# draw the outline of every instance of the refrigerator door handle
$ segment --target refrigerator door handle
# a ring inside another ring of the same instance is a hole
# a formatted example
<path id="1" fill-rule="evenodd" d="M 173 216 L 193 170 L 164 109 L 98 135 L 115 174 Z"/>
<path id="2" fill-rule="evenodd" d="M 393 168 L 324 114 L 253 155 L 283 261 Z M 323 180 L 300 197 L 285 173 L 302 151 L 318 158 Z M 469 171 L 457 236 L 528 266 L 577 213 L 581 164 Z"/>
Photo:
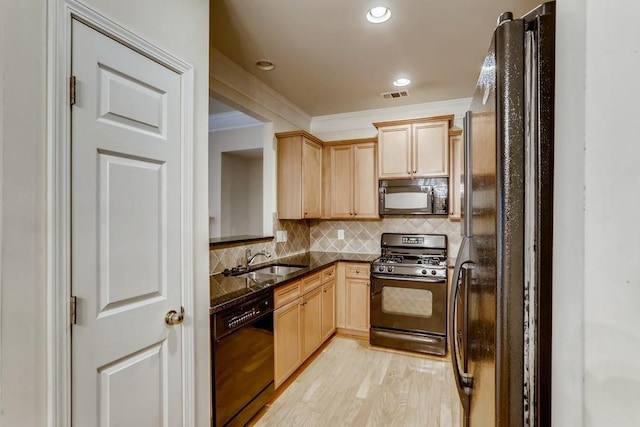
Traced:
<path id="1" fill-rule="evenodd" d="M 472 381 L 472 377 L 466 372 L 461 372 L 458 360 L 458 352 L 455 325 L 455 321 L 457 313 L 457 302 L 459 290 L 459 284 L 460 274 L 462 270 L 462 266 L 470 261 L 468 258 L 468 240 L 465 238 L 462 243 L 460 251 L 457 258 L 454 273 L 454 281 L 453 288 L 450 295 L 449 304 L 450 309 L 448 322 L 449 330 L 449 334 L 451 342 L 451 359 L 457 388 L 464 408 L 468 407 L 468 400 L 471 393 Z M 464 279 L 466 282 L 466 274 Z"/>

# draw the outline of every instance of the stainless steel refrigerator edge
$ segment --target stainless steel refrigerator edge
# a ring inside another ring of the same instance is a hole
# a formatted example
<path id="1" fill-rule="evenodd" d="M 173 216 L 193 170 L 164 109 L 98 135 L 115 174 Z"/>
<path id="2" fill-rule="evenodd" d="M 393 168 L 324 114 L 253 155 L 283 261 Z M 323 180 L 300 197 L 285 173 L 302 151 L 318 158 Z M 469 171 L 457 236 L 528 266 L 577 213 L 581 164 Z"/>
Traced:
<path id="1" fill-rule="evenodd" d="M 454 272 L 454 284 L 449 303 L 449 331 L 454 375 L 464 411 L 464 425 L 480 426 L 550 425 L 551 259 L 552 243 L 554 27 L 554 2 L 539 6 L 521 19 L 512 19 L 510 12 L 501 15 L 480 75 L 470 110 L 465 117 L 465 156 L 463 204 L 463 239 Z"/>

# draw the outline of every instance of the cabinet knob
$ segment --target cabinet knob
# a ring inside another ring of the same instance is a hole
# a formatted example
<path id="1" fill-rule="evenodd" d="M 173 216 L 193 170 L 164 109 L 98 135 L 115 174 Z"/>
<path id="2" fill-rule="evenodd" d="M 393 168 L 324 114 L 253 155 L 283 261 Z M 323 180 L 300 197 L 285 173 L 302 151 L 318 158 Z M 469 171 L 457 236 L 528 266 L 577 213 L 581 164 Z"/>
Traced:
<path id="1" fill-rule="evenodd" d="M 414 175 L 416 172 L 417 174 L 417 170 L 413 170 Z"/>

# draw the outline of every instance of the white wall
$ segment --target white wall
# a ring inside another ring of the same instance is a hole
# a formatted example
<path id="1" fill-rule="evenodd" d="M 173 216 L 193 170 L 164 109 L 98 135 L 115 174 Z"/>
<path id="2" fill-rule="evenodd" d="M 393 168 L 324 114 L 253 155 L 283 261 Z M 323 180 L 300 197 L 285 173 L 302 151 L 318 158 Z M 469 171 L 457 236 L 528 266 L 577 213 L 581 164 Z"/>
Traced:
<path id="1" fill-rule="evenodd" d="M 640 94 L 640 31 L 636 22 L 640 12 L 640 3 L 634 0 L 603 2 L 576 0 L 560 0 L 558 4 L 556 107 L 556 202 L 554 244 L 553 424 L 557 426 L 574 425 L 597 426 L 636 426 L 640 417 L 638 391 L 640 384 L 640 311 L 637 306 L 640 295 L 640 267 L 637 259 L 640 236 L 637 220 L 640 204 L 636 196 L 640 156 L 634 124 L 637 116 L 636 102 Z"/>
<path id="2" fill-rule="evenodd" d="M 585 178 L 585 276 L 584 303 L 585 345 L 584 377 L 585 397 L 585 426 L 613 425 L 618 426 L 631 426 L 640 424 L 640 355 L 640 265 L 638 261 L 640 236 L 638 217 L 640 210 L 638 191 L 640 164 L 640 152 L 636 124 L 638 117 L 637 101 L 640 97 L 640 28 L 637 22 L 640 15 L 640 3 L 636 0 L 622 0 L 603 2 L 589 0 L 586 11 Z M 603 268 L 605 261 L 611 268 Z"/>
<path id="3" fill-rule="evenodd" d="M 263 186 L 261 184 L 264 178 L 264 163 L 263 159 L 250 159 L 247 166 L 247 175 L 249 184 L 247 194 L 244 199 L 248 201 L 247 209 L 250 214 L 249 219 L 248 229 L 251 234 L 259 234 L 263 232 L 270 235 L 274 230 L 263 230 L 262 225 L 262 219 L 264 192 Z M 267 211 L 272 214 L 272 210 Z"/>
<path id="4" fill-rule="evenodd" d="M 268 152 L 273 151 L 272 144 L 265 146 L 265 124 L 237 129 L 217 131 L 209 133 L 209 215 L 209 237 L 219 237 L 223 234 L 220 220 L 222 211 L 222 191 L 221 187 L 222 153 L 227 152 L 260 148 L 263 149 L 263 177 L 261 183 L 262 190 L 266 194 L 275 194 L 275 182 L 273 178 L 275 165 L 273 161 L 274 156 Z M 273 204 L 265 207 L 260 234 L 272 232 L 272 220 Z M 269 223 L 265 220 L 268 213 Z M 273 138 L 271 134 L 269 141 Z"/>
<path id="5" fill-rule="evenodd" d="M 254 235 L 263 235 L 263 207 L 262 203 L 263 195 L 263 158 L 247 157 L 229 152 L 222 154 L 220 216 L 220 224 L 221 236 Z"/>
<path id="6" fill-rule="evenodd" d="M 45 80 L 46 0 L 30 1 L 3 1 L 0 11 L 0 55 L 2 59 L 0 110 L 2 114 L 2 163 L 0 167 L 2 194 L 2 214 L 0 259 L 0 338 L 0 426 L 45 426 L 46 408 L 46 396 L 45 253 L 45 107 L 46 101 Z"/>
<path id="7" fill-rule="evenodd" d="M 45 216 L 46 68 L 47 4 L 56 0 L 32 0 L 28 1 L 3 1 L 0 12 L 0 53 L 3 63 L 1 84 L 2 144 L 2 225 L 0 289 L 1 294 L 0 397 L 0 426 L 46 426 L 46 357 Z M 196 310 L 189 318 L 195 326 L 197 425 L 208 425 L 210 400 L 208 311 L 209 301 L 208 271 L 207 200 L 208 16 L 209 0 L 187 0 L 176 2 L 165 0 L 85 0 L 84 3 L 140 36 L 195 67 L 194 143 L 194 195 L 196 202 L 194 221 L 196 228 L 194 243 L 196 286 L 195 292 Z"/>
<path id="8" fill-rule="evenodd" d="M 555 151 L 553 297 L 552 372 L 552 417 L 554 426 L 583 426 L 584 391 L 583 387 L 584 363 L 584 288 L 585 242 L 584 238 L 585 216 L 584 207 L 585 149 L 585 69 L 585 13 L 584 0 L 561 0 L 557 5 L 556 58 Z"/>
<path id="9" fill-rule="evenodd" d="M 225 103 L 263 122 L 264 164 L 263 203 L 264 207 L 263 228 L 265 233 L 269 233 L 273 226 L 273 213 L 277 210 L 276 193 L 276 142 L 275 133 L 301 129 L 310 130 L 311 117 L 299 108 L 260 81 L 255 77 L 216 50 L 211 47 L 210 54 L 210 68 L 209 85 L 211 93 L 224 100 Z"/>

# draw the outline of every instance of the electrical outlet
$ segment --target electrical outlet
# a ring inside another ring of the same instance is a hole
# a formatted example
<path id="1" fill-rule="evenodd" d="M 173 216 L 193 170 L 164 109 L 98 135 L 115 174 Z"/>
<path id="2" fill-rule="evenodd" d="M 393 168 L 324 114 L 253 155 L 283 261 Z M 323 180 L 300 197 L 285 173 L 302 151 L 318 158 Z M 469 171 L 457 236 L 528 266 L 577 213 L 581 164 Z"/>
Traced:
<path id="1" fill-rule="evenodd" d="M 286 230 L 277 230 L 276 233 L 276 242 L 278 243 L 282 242 L 286 242 L 288 238 Z"/>
<path id="2" fill-rule="evenodd" d="M 338 239 L 340 240 L 344 240 L 344 231 L 343 229 L 339 229 L 338 231 L 337 229 Z"/>

